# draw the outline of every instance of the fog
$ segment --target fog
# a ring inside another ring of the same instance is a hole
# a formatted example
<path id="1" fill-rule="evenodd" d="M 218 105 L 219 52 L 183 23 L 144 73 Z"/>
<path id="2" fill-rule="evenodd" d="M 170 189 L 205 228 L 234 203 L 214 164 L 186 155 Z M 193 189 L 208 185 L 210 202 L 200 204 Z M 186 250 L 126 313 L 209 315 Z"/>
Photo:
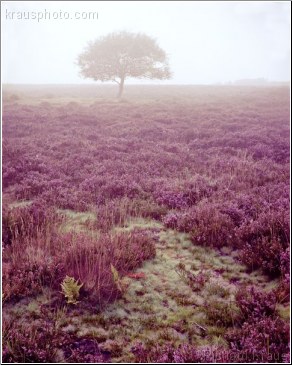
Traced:
<path id="1" fill-rule="evenodd" d="M 290 43 L 291 33 L 290 2 L 185 2 L 181 1 L 169 2 L 114 2 L 107 1 L 83 2 L 35 2 L 1 2 L 2 32 L 2 83 L 48 84 L 90 83 L 94 81 L 85 80 L 80 76 L 78 66 L 74 63 L 88 42 L 108 33 L 121 30 L 145 33 L 156 38 L 168 55 L 173 78 L 167 81 L 150 81 L 156 84 L 204 84 L 232 82 L 239 79 L 262 78 L 272 81 L 290 81 Z M 98 12 L 98 19 L 74 19 L 76 12 L 85 17 L 84 12 Z M 53 19 L 54 12 L 67 12 L 70 19 Z M 32 13 L 46 14 L 46 19 L 32 19 Z M 144 83 L 140 80 L 129 80 L 133 83 Z M 27 17 L 31 19 L 18 19 Z"/>

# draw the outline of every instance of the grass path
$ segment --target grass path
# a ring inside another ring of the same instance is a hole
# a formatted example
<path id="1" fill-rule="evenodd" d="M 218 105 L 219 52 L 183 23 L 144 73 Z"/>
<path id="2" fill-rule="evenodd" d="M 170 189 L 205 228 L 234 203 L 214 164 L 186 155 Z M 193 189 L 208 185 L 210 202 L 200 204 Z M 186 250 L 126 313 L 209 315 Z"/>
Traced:
<path id="1" fill-rule="evenodd" d="M 236 309 L 233 302 L 238 283 L 249 285 L 253 284 L 265 288 L 276 284 L 271 282 L 258 272 L 246 273 L 246 269 L 236 261 L 236 252 L 231 253 L 228 248 L 221 250 L 225 253 L 206 248 L 195 246 L 191 243 L 187 234 L 181 233 L 165 228 L 158 222 L 140 219 L 134 219 L 127 226 L 116 230 L 130 230 L 136 228 L 151 229 L 155 231 L 158 239 L 156 258 L 145 263 L 136 273 L 142 273 L 140 279 L 126 278 L 128 288 L 123 298 L 110 305 L 99 313 L 67 318 L 64 329 L 75 332 L 80 336 L 89 335 L 95 337 L 101 348 L 111 354 L 112 361 L 119 362 L 133 361 L 131 350 L 132 346 L 139 341 L 152 345 L 170 342 L 175 345 L 183 342 L 187 342 L 198 345 L 227 345 L 223 337 L 227 327 L 232 325 L 232 317 L 236 315 Z M 186 272 L 196 276 L 201 272 L 206 278 L 206 282 L 195 291 L 178 273 L 178 265 L 184 265 Z M 218 308 L 218 313 L 213 311 L 214 307 Z"/>

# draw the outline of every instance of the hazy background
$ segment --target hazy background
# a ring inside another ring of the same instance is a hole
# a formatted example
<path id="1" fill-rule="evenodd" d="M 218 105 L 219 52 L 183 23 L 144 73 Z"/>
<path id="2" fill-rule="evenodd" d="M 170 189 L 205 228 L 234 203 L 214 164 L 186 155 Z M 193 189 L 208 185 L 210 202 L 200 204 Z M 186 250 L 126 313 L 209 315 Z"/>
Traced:
<path id="1" fill-rule="evenodd" d="M 169 55 L 170 65 L 174 75 L 170 81 L 150 81 L 159 84 L 203 84 L 227 82 L 248 78 L 265 78 L 272 81 L 290 81 L 290 56 L 291 20 L 290 16 L 291 6 L 290 1 L 280 2 L 182 2 L 131 2 L 125 1 L 57 2 L 7 2 L 1 2 L 2 31 L 2 83 L 90 83 L 94 81 L 82 79 L 79 75 L 79 68 L 73 63 L 89 41 L 113 31 L 123 30 L 142 32 L 157 38 L 159 44 Z M 74 12 L 98 11 L 98 20 L 16 20 L 6 19 L 6 11 L 46 11 L 67 11 L 74 17 Z M 142 83 L 142 80 L 133 80 L 133 83 Z"/>

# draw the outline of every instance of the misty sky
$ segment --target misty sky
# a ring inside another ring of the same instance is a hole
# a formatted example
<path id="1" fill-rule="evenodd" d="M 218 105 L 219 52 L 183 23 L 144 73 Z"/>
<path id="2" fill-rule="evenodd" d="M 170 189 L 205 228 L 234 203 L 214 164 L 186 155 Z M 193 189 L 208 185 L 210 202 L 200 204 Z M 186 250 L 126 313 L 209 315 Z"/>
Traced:
<path id="1" fill-rule="evenodd" d="M 192 84 L 203 84 L 234 81 L 245 78 L 263 78 L 282 81 L 290 80 L 290 54 L 291 2 L 286 2 L 186 2 L 182 1 L 168 2 L 121 2 L 99 1 L 83 2 L 34 2 L 5 2 L 1 2 L 2 31 L 2 83 L 75 83 L 94 82 L 80 78 L 78 66 L 74 64 L 78 55 L 90 40 L 114 31 L 125 30 L 135 32 L 143 32 L 156 38 L 159 44 L 168 53 L 171 68 L 174 74 L 171 81 L 151 81 L 151 83 Z M 40 12 L 46 11 L 52 12 L 67 12 L 74 18 L 76 12 L 98 12 L 98 19 L 85 20 L 57 19 L 30 20 L 11 18 L 11 12 Z M 141 83 L 140 79 L 133 82 Z"/>

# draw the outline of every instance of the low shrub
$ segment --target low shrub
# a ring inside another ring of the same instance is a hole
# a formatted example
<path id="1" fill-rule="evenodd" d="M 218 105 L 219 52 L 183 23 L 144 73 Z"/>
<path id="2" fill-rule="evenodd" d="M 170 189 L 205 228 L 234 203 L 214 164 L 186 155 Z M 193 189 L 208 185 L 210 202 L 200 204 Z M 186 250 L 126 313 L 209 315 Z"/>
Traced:
<path id="1" fill-rule="evenodd" d="M 237 236 L 240 242 L 242 248 L 240 257 L 242 262 L 252 269 L 262 268 L 267 273 L 273 276 L 278 276 L 281 272 L 281 255 L 286 250 L 289 245 L 289 223 L 286 212 L 282 210 L 265 212 L 262 212 L 256 220 L 246 221 L 237 231 Z"/>
<path id="2" fill-rule="evenodd" d="M 229 350 L 217 347 L 207 347 L 209 346 L 201 347 L 197 347 L 193 345 L 187 343 L 183 343 L 178 346 L 175 346 L 171 343 L 163 345 L 155 345 L 150 347 L 140 342 L 132 347 L 132 353 L 134 354 L 136 363 L 204 363 L 225 362 L 229 360 L 230 356 L 230 352 Z"/>
<path id="3" fill-rule="evenodd" d="M 264 317 L 264 316 L 254 322 L 245 322 L 241 328 L 234 329 L 227 334 L 226 338 L 230 344 L 231 348 L 238 359 L 242 359 L 240 362 L 282 363 L 289 350 L 289 334 L 290 332 L 288 323 L 278 318 Z"/>
<path id="4" fill-rule="evenodd" d="M 179 263 L 176 267 L 176 272 L 185 283 L 190 286 L 193 291 L 200 291 L 209 280 L 210 278 L 210 273 L 206 271 L 202 270 L 201 270 L 196 274 L 192 273 L 191 271 L 186 269 L 185 265 L 183 263 Z"/>
<path id="5" fill-rule="evenodd" d="M 72 238 L 71 246 L 65 252 L 63 258 L 64 266 L 66 274 L 73 277 L 77 280 L 84 284 L 84 289 L 88 296 L 95 299 L 101 304 L 115 299 L 121 295 L 121 292 L 117 286 L 112 273 L 111 267 L 112 265 L 121 277 L 140 266 L 144 260 L 155 258 L 155 247 L 154 242 L 150 236 L 142 231 L 134 231 L 127 233 L 121 233 L 113 235 L 106 234 L 101 236 L 96 240 L 84 235 L 80 234 Z"/>
<path id="6" fill-rule="evenodd" d="M 276 306 L 276 297 L 274 292 L 265 292 L 257 290 L 253 287 L 248 288 L 239 290 L 236 295 L 236 302 L 241 312 L 242 318 L 246 321 L 254 321 L 259 318 L 266 316 L 272 316 L 275 314 Z"/>
<path id="7" fill-rule="evenodd" d="M 13 240 L 19 239 L 36 237 L 41 235 L 44 236 L 51 231 L 56 224 L 61 222 L 61 216 L 57 214 L 53 208 L 47 208 L 41 202 L 37 202 L 24 207 L 22 207 L 11 209 L 5 207 L 3 211 L 2 227 L 3 231 L 3 243 L 6 245 L 11 244 Z"/>
<path id="8" fill-rule="evenodd" d="M 219 248 L 226 246 L 235 247 L 237 241 L 234 232 L 234 223 L 228 215 L 221 212 L 213 206 L 208 204 L 202 204 L 196 208 L 195 215 L 196 223 L 193 227 L 191 233 L 191 239 L 194 244 Z"/>
<path id="9" fill-rule="evenodd" d="M 234 304 L 222 302 L 217 300 L 211 300 L 206 302 L 203 308 L 205 313 L 207 317 L 208 322 L 212 325 L 228 327 L 233 326 L 238 322 L 238 316 L 239 312 L 237 307 Z"/>

